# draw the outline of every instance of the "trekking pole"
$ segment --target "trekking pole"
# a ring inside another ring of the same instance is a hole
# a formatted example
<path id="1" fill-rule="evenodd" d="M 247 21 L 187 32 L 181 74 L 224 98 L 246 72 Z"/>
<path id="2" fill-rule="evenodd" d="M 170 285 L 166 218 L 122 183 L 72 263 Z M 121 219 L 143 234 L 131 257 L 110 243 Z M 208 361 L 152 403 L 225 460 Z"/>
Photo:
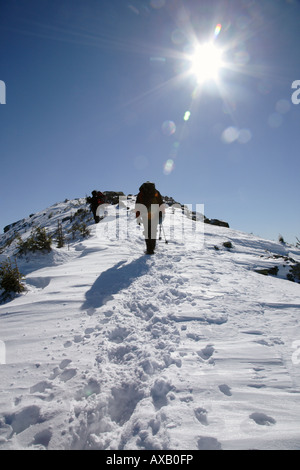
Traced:
<path id="1" fill-rule="evenodd" d="M 160 226 L 162 229 L 165 241 L 166 244 L 168 244 L 168 240 L 166 238 L 163 226 L 162 227 L 162 223 Z"/>
<path id="2" fill-rule="evenodd" d="M 159 240 L 161 240 L 161 234 L 162 228 L 162 224 L 160 224 L 159 231 Z"/>

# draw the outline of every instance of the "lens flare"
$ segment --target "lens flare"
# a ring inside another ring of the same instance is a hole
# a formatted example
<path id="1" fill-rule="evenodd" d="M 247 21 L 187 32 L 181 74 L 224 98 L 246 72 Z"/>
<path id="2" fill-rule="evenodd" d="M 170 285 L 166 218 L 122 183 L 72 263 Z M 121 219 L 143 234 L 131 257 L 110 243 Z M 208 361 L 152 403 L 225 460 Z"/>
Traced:
<path id="1" fill-rule="evenodd" d="M 214 35 L 215 35 L 216 38 L 220 33 L 221 32 L 222 26 L 221 24 L 218 24 L 215 29 Z"/>
<path id="2" fill-rule="evenodd" d="M 183 118 L 185 120 L 183 121 L 188 121 L 190 117 L 191 113 L 190 111 L 186 111 Z"/>
<path id="3" fill-rule="evenodd" d="M 176 131 L 176 127 L 175 122 L 167 120 L 169 121 L 165 121 L 162 125 L 162 130 L 165 135 L 169 136 L 173 135 Z"/>
<path id="4" fill-rule="evenodd" d="M 174 161 L 172 159 L 168 159 L 165 164 L 164 167 L 164 174 L 167 175 L 168 175 L 173 171 L 174 167 Z"/>
<path id="5" fill-rule="evenodd" d="M 223 131 L 221 136 L 221 140 L 226 144 L 232 144 L 235 142 L 237 142 L 241 144 L 245 144 L 249 143 L 252 138 L 252 134 L 250 130 L 248 129 L 239 129 L 233 126 L 230 126 Z"/>
<path id="6" fill-rule="evenodd" d="M 230 126 L 224 130 L 221 137 L 224 143 L 229 144 L 233 143 L 234 142 L 238 139 L 239 135 L 239 131 L 236 127 Z"/>

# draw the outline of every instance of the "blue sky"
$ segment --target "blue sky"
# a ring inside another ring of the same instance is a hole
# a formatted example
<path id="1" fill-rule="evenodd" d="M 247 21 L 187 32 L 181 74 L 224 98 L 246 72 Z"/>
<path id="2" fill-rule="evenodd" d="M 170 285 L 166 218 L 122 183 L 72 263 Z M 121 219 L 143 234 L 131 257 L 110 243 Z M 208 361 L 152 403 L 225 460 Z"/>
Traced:
<path id="1" fill-rule="evenodd" d="M 292 82 L 300 79 L 300 58 L 299 37 L 300 3 L 296 0 L 227 0 L 223 1 L 175 0 L 0 0 L 0 79 L 6 84 L 6 104 L 0 106 L 1 178 L 0 228 L 62 200 L 85 196 L 94 189 L 122 191 L 135 194 L 144 180 L 153 180 L 163 195 L 168 195 L 185 204 L 204 204 L 206 217 L 227 220 L 232 228 L 276 240 L 279 234 L 293 244 L 300 235 L 299 205 L 300 199 L 299 179 L 300 107 L 292 103 Z M 216 79 L 200 83 L 191 71 L 190 55 L 196 43 L 201 44 L 211 41 L 223 52 L 223 64 Z"/>

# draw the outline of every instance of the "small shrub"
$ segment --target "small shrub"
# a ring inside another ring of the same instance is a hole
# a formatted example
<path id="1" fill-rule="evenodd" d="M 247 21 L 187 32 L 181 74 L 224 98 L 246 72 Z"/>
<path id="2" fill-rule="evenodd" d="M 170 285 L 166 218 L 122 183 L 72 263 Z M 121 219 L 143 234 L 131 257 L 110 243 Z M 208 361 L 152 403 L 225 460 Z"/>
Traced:
<path id="1" fill-rule="evenodd" d="M 69 231 L 71 234 L 72 232 L 72 238 L 74 239 L 77 231 L 78 232 L 79 232 L 82 237 L 87 237 L 90 235 L 90 231 L 87 226 L 86 223 L 82 223 L 80 224 L 77 222 L 75 222 Z"/>
<path id="2" fill-rule="evenodd" d="M 58 227 L 56 233 L 57 248 L 62 248 L 65 244 L 65 237 L 63 233 L 62 226 L 60 222 L 58 222 Z"/>
<path id="3" fill-rule="evenodd" d="M 0 267 L 0 288 L 3 289 L 2 297 L 5 299 L 12 293 L 19 293 L 24 292 L 25 288 L 21 281 L 24 277 L 19 271 L 16 261 L 14 268 L 12 265 L 10 260 L 5 261 Z"/>
<path id="4" fill-rule="evenodd" d="M 254 271 L 256 272 L 263 275 L 268 276 L 268 275 L 277 276 L 279 270 L 278 266 L 274 266 L 274 267 L 262 269 L 258 269 Z"/>
<path id="5" fill-rule="evenodd" d="M 290 271 L 287 275 L 287 279 L 291 281 L 300 283 L 300 263 L 297 263 L 291 267 Z"/>
<path id="6" fill-rule="evenodd" d="M 233 247 L 232 243 L 229 241 L 225 242 L 224 241 L 223 245 L 225 248 L 232 249 Z"/>
<path id="7" fill-rule="evenodd" d="M 73 217 L 75 218 L 75 217 L 82 221 L 89 213 L 89 211 L 88 210 L 83 208 L 79 208 L 75 213 Z"/>
<path id="8" fill-rule="evenodd" d="M 90 235 L 90 231 L 87 226 L 86 223 L 82 223 L 80 227 L 80 232 L 83 237 L 88 237 Z"/>
<path id="9" fill-rule="evenodd" d="M 51 236 L 47 234 L 45 228 L 36 227 L 32 231 L 31 236 L 24 240 L 20 239 L 18 245 L 18 254 L 22 255 L 31 252 L 41 251 L 42 252 L 51 252 L 51 247 L 52 241 Z"/>

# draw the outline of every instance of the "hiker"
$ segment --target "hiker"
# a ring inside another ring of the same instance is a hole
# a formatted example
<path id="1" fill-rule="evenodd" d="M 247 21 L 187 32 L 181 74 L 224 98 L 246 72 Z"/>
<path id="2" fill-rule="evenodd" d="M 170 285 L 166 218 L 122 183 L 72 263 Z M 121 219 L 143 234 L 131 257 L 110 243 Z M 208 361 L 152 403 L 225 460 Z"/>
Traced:
<path id="1" fill-rule="evenodd" d="M 99 215 L 98 214 L 99 211 L 97 211 L 99 206 L 105 203 L 105 197 L 103 193 L 99 191 L 93 190 L 91 194 L 92 194 L 92 197 L 87 197 L 86 199 L 89 204 L 94 217 L 95 223 L 99 223 L 100 219 L 101 219 Z"/>
<path id="2" fill-rule="evenodd" d="M 156 246 L 157 226 L 162 223 L 165 212 L 165 206 L 160 192 L 155 188 L 155 184 L 148 181 L 141 185 L 136 200 L 135 210 L 136 214 L 136 218 L 138 223 L 142 222 L 144 229 L 144 233 L 146 245 L 146 254 L 153 254 Z"/>

